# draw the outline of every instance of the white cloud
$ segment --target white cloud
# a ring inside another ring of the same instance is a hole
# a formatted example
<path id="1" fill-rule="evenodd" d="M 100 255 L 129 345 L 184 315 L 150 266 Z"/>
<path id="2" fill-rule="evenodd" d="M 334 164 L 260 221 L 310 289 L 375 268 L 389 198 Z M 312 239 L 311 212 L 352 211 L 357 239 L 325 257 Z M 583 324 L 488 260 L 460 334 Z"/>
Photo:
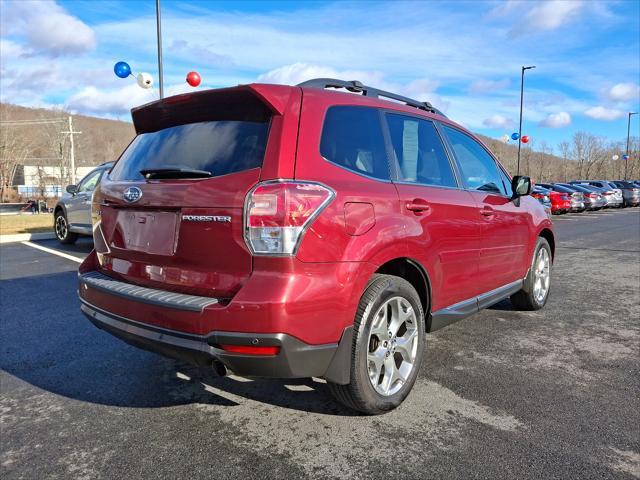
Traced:
<path id="1" fill-rule="evenodd" d="M 63 8 L 52 1 L 22 1 L 3 4 L 2 35 L 9 34 L 24 37 L 26 48 L 26 55 L 45 55 L 55 57 L 66 55 L 79 54 L 94 50 L 96 46 L 96 37 L 94 31 L 86 24 L 76 17 L 71 15 Z"/>
<path id="2" fill-rule="evenodd" d="M 383 74 L 379 72 L 373 72 L 349 70 L 339 71 L 331 67 L 325 66 L 302 63 L 293 63 L 295 64 L 285 65 L 258 76 L 257 82 L 284 84 L 285 85 L 295 85 L 314 78 L 336 78 L 350 80 L 358 80 L 366 84 L 374 85 L 382 83 L 383 78 Z"/>
<path id="3" fill-rule="evenodd" d="M 503 90 L 509 87 L 510 83 L 509 79 L 505 78 L 500 80 L 492 80 L 480 79 L 475 81 L 470 85 L 469 90 L 469 94 L 477 94 L 499 90 Z"/>
<path id="4" fill-rule="evenodd" d="M 509 32 L 509 36 L 516 37 L 525 34 L 533 34 L 541 32 L 555 30 L 575 20 L 584 8 L 586 4 L 583 0 L 550 0 L 538 1 L 536 3 L 524 0 L 511 0 L 501 3 L 489 12 L 488 18 L 507 17 L 519 18 Z"/>
<path id="5" fill-rule="evenodd" d="M 627 114 L 621 110 L 608 108 L 602 106 L 598 106 L 587 109 L 584 113 L 585 115 L 591 118 L 598 120 L 612 121 L 621 118 Z"/>
<path id="6" fill-rule="evenodd" d="M 628 82 L 630 83 L 619 83 L 611 87 L 607 92 L 607 96 L 610 100 L 615 101 L 627 101 L 635 99 L 640 97 L 640 85 Z"/>
<path id="7" fill-rule="evenodd" d="M 65 107 L 73 112 L 102 115 L 112 114 L 117 115 L 127 114 L 131 108 L 157 99 L 158 95 L 157 91 L 153 89 L 146 90 L 141 88 L 134 82 L 128 85 L 116 90 L 99 89 L 93 86 L 89 86 L 84 88 L 67 99 Z"/>
<path id="8" fill-rule="evenodd" d="M 132 108 L 159 99 L 159 92 L 156 87 L 158 82 L 154 77 L 154 87 L 150 89 L 143 89 L 132 79 L 127 79 L 127 85 L 117 89 L 102 89 L 90 86 L 84 88 L 67 99 L 65 107 L 73 112 L 105 116 L 112 116 L 128 115 Z M 165 97 L 196 91 L 202 89 L 202 85 L 196 88 L 190 86 L 186 82 L 178 84 L 165 85 Z"/>
<path id="9" fill-rule="evenodd" d="M 224 55 L 217 53 L 211 48 L 199 44 L 191 43 L 181 39 L 177 39 L 169 46 L 168 51 L 184 59 L 194 59 L 201 63 L 205 63 L 211 66 L 226 67 L 230 67 L 234 65 L 232 58 L 228 55 Z"/>
<path id="10" fill-rule="evenodd" d="M 539 122 L 539 126 L 543 127 L 552 128 L 562 128 L 570 125 L 572 120 L 570 114 L 566 112 L 560 112 L 549 114 L 546 118 Z"/>
<path id="11" fill-rule="evenodd" d="M 499 114 L 494 114 L 484 120 L 483 123 L 484 126 L 490 128 L 511 128 L 516 123 L 512 119 Z"/>
<path id="12" fill-rule="evenodd" d="M 440 82 L 426 78 L 419 78 L 404 84 L 387 81 L 383 73 L 376 71 L 340 70 L 327 66 L 302 63 L 295 63 L 280 67 L 258 76 L 257 82 L 272 83 L 288 85 L 295 85 L 314 78 L 333 78 L 347 80 L 357 80 L 367 85 L 410 97 L 422 101 L 427 101 L 437 108 L 446 111 L 450 104 L 437 94 L 435 90 Z"/>

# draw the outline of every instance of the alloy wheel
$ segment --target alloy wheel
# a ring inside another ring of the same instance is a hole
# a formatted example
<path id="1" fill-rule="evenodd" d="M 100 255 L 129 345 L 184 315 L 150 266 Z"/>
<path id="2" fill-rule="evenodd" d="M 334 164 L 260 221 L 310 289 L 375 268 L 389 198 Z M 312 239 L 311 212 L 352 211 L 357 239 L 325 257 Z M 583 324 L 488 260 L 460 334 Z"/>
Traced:
<path id="1" fill-rule="evenodd" d="M 368 374 L 372 385 L 379 394 L 385 396 L 390 396 L 398 392 L 407 381 L 413 370 L 416 361 L 418 345 L 418 324 L 415 311 L 407 299 L 400 297 L 393 297 L 385 302 L 378 310 L 374 316 L 369 336 L 367 358 Z"/>
<path id="2" fill-rule="evenodd" d="M 55 226 L 55 232 L 59 240 L 64 240 L 67 236 L 68 232 L 68 228 L 66 220 L 64 215 L 60 215 L 56 217 Z"/>
<path id="3" fill-rule="evenodd" d="M 534 266 L 534 273 L 533 294 L 536 301 L 541 304 L 544 300 L 548 292 L 550 283 L 550 259 L 548 251 L 544 247 L 539 249 Z"/>

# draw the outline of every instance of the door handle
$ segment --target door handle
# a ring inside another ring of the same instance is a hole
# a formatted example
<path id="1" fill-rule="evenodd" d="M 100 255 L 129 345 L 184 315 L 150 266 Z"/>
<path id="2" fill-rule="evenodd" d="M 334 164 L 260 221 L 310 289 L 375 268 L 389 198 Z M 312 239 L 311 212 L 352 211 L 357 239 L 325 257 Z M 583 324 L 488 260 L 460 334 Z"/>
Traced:
<path id="1" fill-rule="evenodd" d="M 485 206 L 481 211 L 481 215 L 482 215 L 486 217 L 493 217 L 495 214 L 495 212 L 493 208 Z"/>
<path id="2" fill-rule="evenodd" d="M 411 201 L 408 201 L 405 205 L 406 209 L 417 213 L 422 212 L 429 210 L 430 210 L 430 207 L 425 200 L 421 199 L 418 198 Z"/>

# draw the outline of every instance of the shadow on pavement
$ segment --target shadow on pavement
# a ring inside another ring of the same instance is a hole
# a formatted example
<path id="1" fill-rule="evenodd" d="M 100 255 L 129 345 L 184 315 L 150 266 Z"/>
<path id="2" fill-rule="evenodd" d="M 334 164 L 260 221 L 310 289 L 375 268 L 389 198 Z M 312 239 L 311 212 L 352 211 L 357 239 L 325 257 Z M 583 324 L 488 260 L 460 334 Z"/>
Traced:
<path id="1" fill-rule="evenodd" d="M 85 402 L 133 408 L 157 408 L 196 403 L 232 407 L 247 399 L 286 408 L 335 415 L 356 415 L 356 413 L 339 406 L 329 395 L 326 384 L 307 379 L 293 380 L 242 379 L 237 377 L 216 378 L 214 373 L 152 354 L 132 347 L 95 328 L 80 312 L 76 291 L 76 272 L 55 273 L 0 281 L 0 302 L 2 306 L 0 368 L 11 375 L 40 389 Z M 12 382 L 7 378 L 2 389 L 7 390 Z"/>

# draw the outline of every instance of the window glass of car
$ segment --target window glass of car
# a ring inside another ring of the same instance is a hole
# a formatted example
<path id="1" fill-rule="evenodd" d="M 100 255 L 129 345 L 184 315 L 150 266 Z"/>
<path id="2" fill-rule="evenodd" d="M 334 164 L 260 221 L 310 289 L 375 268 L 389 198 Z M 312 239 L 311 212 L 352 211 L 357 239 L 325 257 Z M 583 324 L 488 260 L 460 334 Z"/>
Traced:
<path id="1" fill-rule="evenodd" d="M 379 111 L 375 108 L 351 106 L 336 106 L 328 109 L 324 123 L 320 145 L 320 153 L 327 160 L 349 170 L 372 177 L 385 180 L 389 180 L 389 168 L 384 139 L 381 127 Z"/>
<path id="2" fill-rule="evenodd" d="M 506 194 L 507 196 L 512 197 L 513 195 L 512 183 L 512 179 L 503 169 L 499 167 L 499 170 L 500 174 Z M 545 192 L 546 195 L 549 192 Z"/>
<path id="3" fill-rule="evenodd" d="M 79 183 L 77 191 L 80 192 L 88 192 L 93 191 L 96 187 L 98 183 L 103 172 L 103 170 L 97 170 L 92 172 L 88 175 Z"/>
<path id="4" fill-rule="evenodd" d="M 430 185 L 449 187 L 457 187 L 457 183 L 450 163 L 439 135 L 433 122 L 409 116 L 396 114 L 387 114 L 386 119 L 396 160 L 398 164 L 398 176 L 400 181 Z"/>
<path id="5" fill-rule="evenodd" d="M 468 188 L 474 190 L 493 192 L 498 193 L 503 195 L 507 195 L 507 191 L 503 185 L 500 170 L 492 156 L 488 153 L 482 145 L 466 134 L 452 127 L 444 126 L 444 129 L 450 142 L 461 170 L 463 180 Z"/>
<path id="6" fill-rule="evenodd" d="M 167 168 L 200 170 L 208 172 L 213 176 L 219 176 L 262 166 L 268 136 L 269 122 L 266 118 L 264 121 L 251 121 L 221 120 L 200 122 L 173 126 L 153 132 L 139 134 L 124 152 L 110 174 L 110 178 L 117 181 L 130 180 L 140 180 L 144 178 L 139 171 Z"/>

